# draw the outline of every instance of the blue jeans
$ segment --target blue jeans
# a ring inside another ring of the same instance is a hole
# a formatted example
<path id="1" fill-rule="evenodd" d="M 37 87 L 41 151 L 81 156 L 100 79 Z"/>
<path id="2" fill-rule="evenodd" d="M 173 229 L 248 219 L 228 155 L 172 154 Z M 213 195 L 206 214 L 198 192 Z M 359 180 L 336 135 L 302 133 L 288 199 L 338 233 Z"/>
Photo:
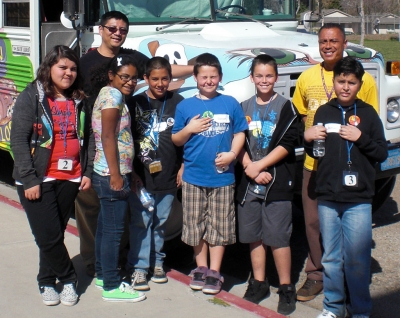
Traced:
<path id="1" fill-rule="evenodd" d="M 95 267 L 98 279 L 104 279 L 104 290 L 111 290 L 116 288 L 120 285 L 121 281 L 118 268 L 119 251 L 119 247 L 124 228 L 125 217 L 128 204 L 128 199 L 130 192 L 130 175 L 123 175 L 124 183 L 122 191 L 115 191 L 110 188 L 110 176 L 102 176 L 94 172 L 92 178 L 92 185 L 98 195 L 100 202 L 100 209 L 95 240 L 95 250 L 96 262 Z"/>
<path id="2" fill-rule="evenodd" d="M 369 289 L 370 275 L 370 268 L 372 237 L 372 227 L 371 204 L 367 203 L 346 203 L 327 201 L 318 201 L 318 209 L 322 239 L 324 251 L 322 259 L 324 288 L 324 308 L 330 311 L 339 317 L 344 317 L 345 313 L 346 300 L 345 291 L 345 278 L 346 280 L 349 296 L 349 304 L 347 308 L 350 314 L 354 317 L 369 317 L 372 305 Z"/>
<path id="3" fill-rule="evenodd" d="M 161 252 L 164 242 L 166 223 L 172 207 L 176 192 L 175 190 L 169 193 L 153 194 L 155 202 L 155 209 L 151 212 L 144 208 L 136 194 L 132 193 L 129 199 L 131 217 L 130 226 L 130 249 L 128 257 L 128 263 L 127 267 L 128 271 L 140 270 L 147 273 L 150 267 L 162 267 L 165 253 Z"/>

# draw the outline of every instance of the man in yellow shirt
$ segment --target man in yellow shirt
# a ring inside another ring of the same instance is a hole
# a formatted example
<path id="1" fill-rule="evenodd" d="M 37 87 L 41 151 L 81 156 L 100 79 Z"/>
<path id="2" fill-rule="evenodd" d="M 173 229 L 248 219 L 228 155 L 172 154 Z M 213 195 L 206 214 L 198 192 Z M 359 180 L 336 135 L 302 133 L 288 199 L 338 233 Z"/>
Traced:
<path id="1" fill-rule="evenodd" d="M 312 126 L 315 113 L 319 106 L 323 105 L 336 96 L 333 90 L 333 67 L 343 56 L 344 50 L 347 46 L 347 42 L 344 30 L 341 25 L 334 23 L 326 23 L 319 31 L 318 35 L 319 49 L 323 62 L 312 67 L 302 73 L 298 79 L 292 101 L 303 118 L 306 129 Z M 305 270 L 307 274 L 307 279 L 303 286 L 297 291 L 297 299 L 300 301 L 308 301 L 315 298 L 323 289 L 322 272 L 322 249 L 316 196 L 315 191 L 315 172 L 317 168 L 317 161 L 306 155 L 303 172 L 302 197 L 307 239 L 309 246 L 309 253 Z M 376 84 L 374 79 L 369 73 L 365 72 L 362 81 L 362 86 L 356 97 L 371 105 L 379 112 L 378 97 Z"/>

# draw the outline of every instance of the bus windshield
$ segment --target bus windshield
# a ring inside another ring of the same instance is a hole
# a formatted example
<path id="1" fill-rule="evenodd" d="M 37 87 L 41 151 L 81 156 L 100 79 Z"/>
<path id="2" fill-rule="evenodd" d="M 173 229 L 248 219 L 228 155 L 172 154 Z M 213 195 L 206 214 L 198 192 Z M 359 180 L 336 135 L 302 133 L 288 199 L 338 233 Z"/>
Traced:
<path id="1" fill-rule="evenodd" d="M 177 22 L 181 20 L 186 20 L 189 22 L 202 21 L 221 21 L 234 19 L 238 21 L 248 21 L 247 15 L 253 19 L 269 21 L 281 20 L 286 21 L 295 19 L 295 0 L 196 0 L 198 1 L 189 0 L 106 0 L 107 8 L 102 8 L 102 12 L 114 10 L 120 11 L 126 14 L 131 24 L 152 24 Z M 196 18 L 191 21 L 190 18 Z"/>

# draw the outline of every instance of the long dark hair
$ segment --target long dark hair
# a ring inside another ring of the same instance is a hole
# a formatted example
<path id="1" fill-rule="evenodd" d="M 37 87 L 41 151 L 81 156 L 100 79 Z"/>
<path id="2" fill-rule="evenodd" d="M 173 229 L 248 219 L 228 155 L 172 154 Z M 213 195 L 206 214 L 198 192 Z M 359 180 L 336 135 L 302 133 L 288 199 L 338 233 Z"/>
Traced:
<path id="1" fill-rule="evenodd" d="M 68 59 L 76 64 L 77 68 L 77 76 L 75 80 L 71 86 L 64 92 L 65 97 L 77 99 L 83 99 L 85 96 L 83 90 L 83 80 L 80 71 L 79 59 L 77 55 L 73 50 L 66 46 L 62 45 L 56 45 L 50 50 L 39 67 L 37 72 L 37 76 L 35 80 L 41 82 L 43 86 L 44 91 L 46 95 L 54 98 L 57 94 L 56 88 L 54 86 L 51 76 L 51 67 L 56 64 L 62 59 L 64 58 Z"/>
<path id="2" fill-rule="evenodd" d="M 90 79 L 91 87 L 90 96 L 97 96 L 101 89 L 109 84 L 110 80 L 108 75 L 109 71 L 116 75 L 123 66 L 130 65 L 134 66 L 138 70 L 137 64 L 134 59 L 130 55 L 124 54 L 119 54 L 114 57 L 111 61 L 106 63 L 99 67 L 92 70 L 90 74 Z"/>

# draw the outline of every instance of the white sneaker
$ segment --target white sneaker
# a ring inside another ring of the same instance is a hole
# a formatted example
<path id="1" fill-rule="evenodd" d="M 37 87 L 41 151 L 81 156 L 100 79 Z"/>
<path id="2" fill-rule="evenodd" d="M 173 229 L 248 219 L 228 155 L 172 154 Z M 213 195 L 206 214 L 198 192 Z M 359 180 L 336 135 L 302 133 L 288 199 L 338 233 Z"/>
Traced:
<path id="1" fill-rule="evenodd" d="M 40 293 L 42 297 L 43 303 L 48 306 L 52 306 L 57 305 L 60 303 L 60 296 L 58 292 L 56 291 L 54 287 L 46 286 L 40 286 Z"/>
<path id="2" fill-rule="evenodd" d="M 331 312 L 325 309 L 323 309 L 323 312 L 316 317 L 319 318 L 336 318 L 337 316 Z"/>
<path id="3" fill-rule="evenodd" d="M 60 299 L 62 304 L 66 306 L 73 306 L 77 303 L 78 299 L 78 296 L 76 292 L 75 285 L 74 283 L 67 283 L 69 284 L 65 284 L 61 293 L 60 294 Z"/>

